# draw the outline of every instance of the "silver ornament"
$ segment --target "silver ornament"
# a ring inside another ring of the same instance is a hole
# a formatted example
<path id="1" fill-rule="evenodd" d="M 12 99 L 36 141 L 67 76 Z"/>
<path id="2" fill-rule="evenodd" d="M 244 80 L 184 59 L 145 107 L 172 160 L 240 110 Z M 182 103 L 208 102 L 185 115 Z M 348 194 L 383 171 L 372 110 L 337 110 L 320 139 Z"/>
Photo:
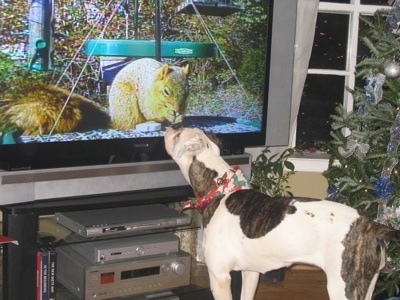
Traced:
<path id="1" fill-rule="evenodd" d="M 400 62 L 395 61 L 391 61 L 393 62 L 390 62 L 385 66 L 384 71 L 385 75 L 390 78 L 396 78 L 400 77 Z"/>

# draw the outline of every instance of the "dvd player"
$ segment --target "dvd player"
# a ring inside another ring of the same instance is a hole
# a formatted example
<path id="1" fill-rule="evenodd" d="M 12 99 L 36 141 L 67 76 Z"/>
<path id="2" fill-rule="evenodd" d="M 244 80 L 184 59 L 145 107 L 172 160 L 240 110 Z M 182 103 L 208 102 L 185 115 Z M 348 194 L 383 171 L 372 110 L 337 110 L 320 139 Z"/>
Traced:
<path id="1" fill-rule="evenodd" d="M 188 214 L 180 213 L 173 209 L 161 204 L 150 204 L 148 205 L 91 210 L 75 211 L 55 213 L 56 222 L 70 230 L 84 237 L 95 237 L 107 235 L 137 232 L 182 226 L 191 224 L 191 218 Z"/>

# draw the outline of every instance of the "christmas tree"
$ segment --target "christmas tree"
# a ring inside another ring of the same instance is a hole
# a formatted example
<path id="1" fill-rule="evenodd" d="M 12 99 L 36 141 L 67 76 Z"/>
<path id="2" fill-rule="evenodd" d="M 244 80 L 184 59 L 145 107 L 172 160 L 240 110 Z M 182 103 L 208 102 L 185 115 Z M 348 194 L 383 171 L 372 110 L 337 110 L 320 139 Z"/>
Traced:
<path id="1" fill-rule="evenodd" d="M 332 140 L 320 144 L 330 153 L 329 167 L 324 173 L 329 185 L 328 196 L 331 200 L 342 202 L 359 210 L 361 214 L 369 216 L 379 222 L 393 227 L 400 228 L 400 191 L 399 156 L 398 147 L 400 143 L 400 7 L 400 1 L 396 1 L 390 10 L 378 10 L 373 17 L 363 17 L 361 21 L 366 23 L 367 29 L 361 36 L 363 42 L 371 52 L 371 56 L 362 60 L 356 67 L 356 75 L 360 84 L 350 91 L 354 99 L 354 109 L 349 112 L 342 106 L 338 106 L 335 113 L 332 117 L 331 132 Z M 377 284 L 376 292 L 384 292 L 390 295 L 398 294 L 400 279 L 400 245 L 392 243 L 387 247 L 388 263 Z"/>

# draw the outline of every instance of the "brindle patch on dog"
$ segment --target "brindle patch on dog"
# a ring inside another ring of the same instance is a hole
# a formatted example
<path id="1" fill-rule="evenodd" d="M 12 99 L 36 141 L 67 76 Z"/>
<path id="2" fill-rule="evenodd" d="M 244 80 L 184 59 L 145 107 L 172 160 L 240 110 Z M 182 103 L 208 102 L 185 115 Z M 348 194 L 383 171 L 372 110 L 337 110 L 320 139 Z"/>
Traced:
<path id="1" fill-rule="evenodd" d="M 302 198 L 272 198 L 258 191 L 250 189 L 238 191 L 229 196 L 226 202 L 226 206 L 230 213 L 240 216 L 240 225 L 244 234 L 249 238 L 255 239 L 266 235 L 268 232 L 277 227 L 287 214 L 295 214 L 297 209 L 291 204 L 296 201 L 304 202 L 313 201 L 320 201 L 316 199 Z"/>
<path id="2" fill-rule="evenodd" d="M 345 249 L 342 256 L 342 270 L 341 275 L 346 285 L 345 293 L 348 299 L 364 299 L 369 286 L 372 279 L 378 270 L 381 262 L 383 242 L 377 239 L 377 224 L 375 224 L 365 217 L 359 217 L 352 225 L 343 242 Z"/>
<path id="3" fill-rule="evenodd" d="M 219 199 L 215 201 L 205 209 L 203 215 L 202 214 L 202 219 L 203 227 L 206 228 L 212 217 L 215 211 L 218 207 L 220 203 L 220 199 Z"/>
<path id="4" fill-rule="evenodd" d="M 205 167 L 204 163 L 200 162 L 195 156 L 190 166 L 189 171 L 190 183 L 193 188 L 196 197 L 203 196 L 213 188 L 212 184 L 214 180 L 218 175 L 215 170 L 211 170 Z"/>

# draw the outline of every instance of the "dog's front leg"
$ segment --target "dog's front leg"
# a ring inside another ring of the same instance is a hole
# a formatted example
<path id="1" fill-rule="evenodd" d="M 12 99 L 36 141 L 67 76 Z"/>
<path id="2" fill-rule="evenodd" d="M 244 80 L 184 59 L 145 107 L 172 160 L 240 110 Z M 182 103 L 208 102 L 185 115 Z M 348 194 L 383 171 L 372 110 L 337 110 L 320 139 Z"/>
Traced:
<path id="1" fill-rule="evenodd" d="M 258 285 L 259 279 L 259 274 L 258 272 L 248 271 L 242 271 L 242 281 L 241 300 L 253 300 Z"/>
<path id="2" fill-rule="evenodd" d="M 209 270 L 210 286 L 210 288 L 215 300 L 232 300 L 231 285 L 231 277 L 229 273 L 230 272 L 225 273 L 221 272 L 213 272 Z"/>

